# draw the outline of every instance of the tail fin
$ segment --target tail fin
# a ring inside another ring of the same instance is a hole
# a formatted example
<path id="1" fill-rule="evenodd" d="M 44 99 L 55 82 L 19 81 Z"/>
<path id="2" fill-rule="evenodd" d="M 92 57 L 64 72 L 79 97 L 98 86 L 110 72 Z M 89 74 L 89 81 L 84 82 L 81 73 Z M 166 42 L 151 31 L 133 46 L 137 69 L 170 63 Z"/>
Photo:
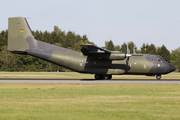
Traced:
<path id="1" fill-rule="evenodd" d="M 9 18 L 8 27 L 8 50 L 13 52 L 14 51 L 26 51 L 24 50 L 29 49 L 28 38 L 29 37 L 31 37 L 31 40 L 33 36 L 30 28 L 25 18 L 21 17 L 15 17 L 13 18 Z"/>

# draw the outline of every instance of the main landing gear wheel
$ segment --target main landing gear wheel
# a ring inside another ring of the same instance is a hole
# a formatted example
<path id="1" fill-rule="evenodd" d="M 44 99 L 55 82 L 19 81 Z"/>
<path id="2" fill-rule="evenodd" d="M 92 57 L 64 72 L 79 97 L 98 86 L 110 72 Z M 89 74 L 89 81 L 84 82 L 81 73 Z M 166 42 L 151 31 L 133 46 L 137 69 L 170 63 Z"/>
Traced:
<path id="1" fill-rule="evenodd" d="M 108 80 L 106 79 L 111 79 L 112 77 L 112 75 L 104 75 L 103 79 Z"/>
<path id="2" fill-rule="evenodd" d="M 97 80 L 98 80 L 102 79 L 102 75 L 97 75 L 96 73 L 95 78 Z"/>
<path id="3" fill-rule="evenodd" d="M 108 75 L 108 79 L 111 79 L 112 77 L 112 75 Z"/>
<path id="4" fill-rule="evenodd" d="M 159 80 L 161 79 L 161 75 L 156 75 L 156 79 Z"/>
<path id="5" fill-rule="evenodd" d="M 100 75 L 96 74 L 95 77 L 96 80 L 105 79 L 105 80 L 113 78 L 112 77 L 112 75 Z"/>

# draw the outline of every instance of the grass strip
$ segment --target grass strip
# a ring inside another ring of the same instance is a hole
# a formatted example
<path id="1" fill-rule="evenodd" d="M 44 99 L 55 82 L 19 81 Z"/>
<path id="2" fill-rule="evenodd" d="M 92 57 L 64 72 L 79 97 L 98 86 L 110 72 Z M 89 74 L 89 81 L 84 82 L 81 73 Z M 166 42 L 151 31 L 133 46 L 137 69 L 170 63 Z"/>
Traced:
<path id="1" fill-rule="evenodd" d="M 180 85 L 151 85 L 145 84 L 141 85 L 133 84 L 72 84 L 0 84 L 0 119 L 5 120 L 11 120 L 9 119 L 18 120 L 51 120 L 59 120 L 63 119 L 70 120 L 117 120 L 121 119 L 126 120 L 132 119 L 139 120 L 149 120 L 180 119 L 180 113 L 179 115 L 180 105 Z"/>

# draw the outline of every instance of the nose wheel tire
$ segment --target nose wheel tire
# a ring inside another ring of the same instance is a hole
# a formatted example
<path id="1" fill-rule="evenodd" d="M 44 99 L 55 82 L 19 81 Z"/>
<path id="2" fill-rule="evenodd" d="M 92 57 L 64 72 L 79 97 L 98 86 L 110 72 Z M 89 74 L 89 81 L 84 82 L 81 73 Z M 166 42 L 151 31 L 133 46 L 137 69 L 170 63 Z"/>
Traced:
<path id="1" fill-rule="evenodd" d="M 156 75 L 156 79 L 159 80 L 161 79 L 161 75 Z"/>

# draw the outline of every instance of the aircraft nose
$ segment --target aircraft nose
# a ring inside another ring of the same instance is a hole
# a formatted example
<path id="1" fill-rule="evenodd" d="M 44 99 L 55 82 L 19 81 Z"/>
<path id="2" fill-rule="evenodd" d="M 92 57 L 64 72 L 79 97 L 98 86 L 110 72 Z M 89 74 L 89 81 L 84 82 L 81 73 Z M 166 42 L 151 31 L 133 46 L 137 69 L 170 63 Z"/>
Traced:
<path id="1" fill-rule="evenodd" d="M 176 70 L 176 68 L 172 65 L 170 63 L 169 67 L 169 71 L 172 72 Z"/>

